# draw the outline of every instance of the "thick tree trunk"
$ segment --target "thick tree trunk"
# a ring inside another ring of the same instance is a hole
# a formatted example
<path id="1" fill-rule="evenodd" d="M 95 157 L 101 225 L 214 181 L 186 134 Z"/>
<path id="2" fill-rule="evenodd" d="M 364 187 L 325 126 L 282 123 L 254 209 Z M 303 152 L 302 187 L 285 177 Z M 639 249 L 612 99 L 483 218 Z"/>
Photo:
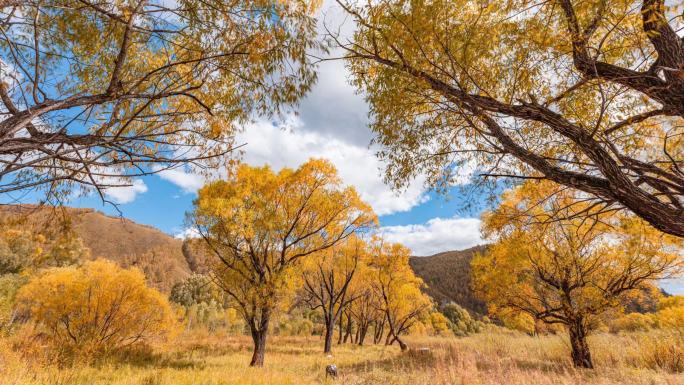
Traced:
<path id="1" fill-rule="evenodd" d="M 574 367 L 593 369 L 593 364 L 587 340 L 587 330 L 582 321 L 578 321 L 568 327 L 571 346 L 571 354 Z"/>
<path id="2" fill-rule="evenodd" d="M 249 366 L 263 367 L 264 361 L 265 352 L 266 344 L 267 330 L 263 330 L 261 331 L 253 331 L 252 336 L 254 344 L 254 349 L 252 358 Z"/>
<path id="3" fill-rule="evenodd" d="M 268 331 L 270 316 L 270 309 L 265 309 L 261 311 L 261 316 L 259 320 L 253 318 L 249 323 L 254 346 L 253 355 L 249 366 L 259 367 L 263 367 L 266 347 L 266 342 Z"/>

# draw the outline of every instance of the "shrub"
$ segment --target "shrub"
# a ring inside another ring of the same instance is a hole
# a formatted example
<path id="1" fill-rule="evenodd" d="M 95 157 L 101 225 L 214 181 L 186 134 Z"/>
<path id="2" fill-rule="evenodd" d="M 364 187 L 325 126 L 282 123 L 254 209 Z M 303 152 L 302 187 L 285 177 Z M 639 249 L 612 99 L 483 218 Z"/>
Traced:
<path id="1" fill-rule="evenodd" d="M 455 303 L 450 303 L 443 307 L 442 312 L 446 318 L 450 321 L 450 327 L 455 336 L 465 336 L 471 334 L 480 332 L 483 327 L 483 323 L 472 318 L 467 310 Z"/>
<path id="2" fill-rule="evenodd" d="M 26 279 L 24 276 L 17 274 L 6 274 L 4 275 L 0 275 L 0 335 L 9 333 L 13 328 L 18 317 L 18 314 L 15 308 L 15 299 L 18 291 L 21 286 L 26 283 Z"/>
<path id="3" fill-rule="evenodd" d="M 95 356 L 108 353 L 158 338 L 166 337 L 177 328 L 170 304 L 160 292 L 145 285 L 145 278 L 141 272 L 136 269 L 122 269 L 112 262 L 101 260 L 87 262 L 81 267 L 52 268 L 30 280 L 26 285 L 21 288 L 17 296 L 18 307 L 28 313 L 50 345 L 62 353 L 77 353 L 87 356 Z"/>
<path id="4" fill-rule="evenodd" d="M 656 319 L 654 315 L 650 314 L 630 313 L 631 314 L 624 315 L 614 320 L 610 324 L 610 331 L 615 333 L 622 331 L 632 332 L 641 331 L 647 331 L 653 329 L 656 325 Z"/>

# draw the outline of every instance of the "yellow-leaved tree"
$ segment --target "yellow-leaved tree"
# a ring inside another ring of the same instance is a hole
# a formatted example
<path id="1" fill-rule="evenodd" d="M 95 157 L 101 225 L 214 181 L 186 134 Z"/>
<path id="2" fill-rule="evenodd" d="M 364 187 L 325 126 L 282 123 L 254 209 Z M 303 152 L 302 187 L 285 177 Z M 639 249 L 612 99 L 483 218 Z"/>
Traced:
<path id="1" fill-rule="evenodd" d="M 136 269 L 122 269 L 113 262 L 100 259 L 95 261 L 86 262 L 80 267 L 51 268 L 39 274 L 22 287 L 17 295 L 17 305 L 21 311 L 29 314 L 31 320 L 39 326 L 39 330 L 46 333 L 53 347 L 63 353 L 75 353 L 82 354 L 86 357 L 108 353 L 140 343 L 167 337 L 176 330 L 176 321 L 170 305 L 165 296 L 156 290 L 146 286 L 143 274 Z"/>
<path id="2" fill-rule="evenodd" d="M 368 259 L 367 244 L 361 239 L 355 236 L 350 237 L 334 246 L 313 255 L 303 264 L 303 298 L 310 306 L 312 310 L 321 309 L 323 316 L 325 329 L 324 344 L 324 353 L 331 353 L 333 336 L 336 322 L 340 317 L 343 310 L 364 294 L 363 289 L 359 288 L 357 272 L 364 269 Z"/>
<path id="3" fill-rule="evenodd" d="M 385 341 L 386 345 L 390 345 L 397 341 L 402 351 L 408 350 L 408 345 L 400 338 L 405 333 L 429 311 L 432 306 L 431 299 L 420 290 L 424 282 L 415 275 L 409 264 L 409 260 L 411 253 L 409 249 L 400 244 L 385 242 L 380 238 L 376 238 L 371 245 L 371 251 L 372 259 L 370 263 L 374 276 L 370 284 L 379 300 L 379 306 L 384 315 L 389 330 Z"/>
<path id="4" fill-rule="evenodd" d="M 414 176 L 427 174 L 430 183 L 446 188 L 457 175 L 460 166 L 467 163 L 487 178 L 544 178 L 577 190 L 605 209 L 624 207 L 663 232 L 684 238 L 682 203 L 684 191 L 684 43 L 681 38 L 683 2 L 659 0 L 554 0 L 541 2 L 529 0 L 386 0 L 362 2 L 339 0 L 358 27 L 352 39 L 332 35 L 345 52 L 355 85 L 362 91 L 370 105 L 371 126 L 381 147 L 380 157 L 388 161 L 387 179 L 402 187 Z"/>
<path id="5" fill-rule="evenodd" d="M 28 188 L 43 188 L 48 197 L 66 198 L 73 184 L 96 189 L 102 196 L 108 187 L 131 185 L 133 177 L 180 166 L 203 164 L 231 151 L 238 124 L 259 115 L 273 115 L 291 107 L 309 90 L 316 77 L 310 53 L 321 47 L 316 38 L 314 13 L 320 5 L 320 0 L 189 0 L 167 1 L 139 0 L 37 0 L 0 2 L 2 81 L 0 85 L 0 104 L 3 114 L 0 120 L 0 194 Z"/>
<path id="6" fill-rule="evenodd" d="M 224 181 L 211 182 L 200 190 L 190 222 L 202 237 L 204 246 L 214 257 L 211 267 L 213 279 L 235 302 L 250 330 L 255 346 L 250 366 L 263 366 L 267 335 L 271 319 L 291 298 L 301 276 L 301 261 L 332 247 L 361 229 L 374 225 L 378 221 L 371 208 L 363 202 L 353 188 L 343 186 L 335 168 L 327 161 L 313 159 L 303 164 L 296 170 L 285 168 L 275 174 L 269 167 L 252 167 L 242 164 Z"/>
<path id="7" fill-rule="evenodd" d="M 592 368 L 593 364 L 587 338 L 599 316 L 609 310 L 619 308 L 625 296 L 653 280 L 674 276 L 682 271 L 681 239 L 663 234 L 635 216 L 622 213 L 606 213 L 590 202 L 578 200 L 566 190 L 559 191 L 549 182 L 528 182 L 504 195 L 502 204 L 495 210 L 484 215 L 484 235 L 496 240 L 484 254 L 476 257 L 472 262 L 475 288 L 488 303 L 500 311 L 523 313 L 549 324 L 560 324 L 567 329 L 570 339 L 572 363 L 577 367 Z M 551 189 L 555 193 L 549 198 Z"/>

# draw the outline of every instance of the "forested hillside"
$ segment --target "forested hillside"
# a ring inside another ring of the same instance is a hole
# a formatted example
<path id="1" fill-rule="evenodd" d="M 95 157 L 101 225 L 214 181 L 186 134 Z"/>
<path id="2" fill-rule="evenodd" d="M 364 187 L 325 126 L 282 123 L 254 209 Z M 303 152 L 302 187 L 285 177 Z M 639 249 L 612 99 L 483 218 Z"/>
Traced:
<path id="1" fill-rule="evenodd" d="M 486 314 L 486 306 L 484 302 L 476 298 L 471 287 L 471 270 L 470 263 L 476 253 L 484 251 L 484 245 L 458 251 L 449 251 L 423 257 L 412 257 L 410 261 L 411 266 L 418 276 L 422 278 L 427 286 L 425 291 L 440 305 L 450 302 L 454 302 L 462 306 L 472 313 L 480 315 Z"/>
<path id="2" fill-rule="evenodd" d="M 182 252 L 182 241 L 152 227 L 139 224 L 124 218 L 108 216 L 93 209 L 67 208 L 41 208 L 26 205 L 22 206 L 0 206 L 0 217 L 11 218 L 25 222 L 25 226 L 32 226 L 38 234 L 57 230 L 63 223 L 66 218 L 69 225 L 89 249 L 91 258 L 95 259 L 100 257 L 112 260 L 124 267 L 135 266 L 143 270 L 149 284 L 166 292 L 177 282 L 187 277 L 192 272 Z"/>

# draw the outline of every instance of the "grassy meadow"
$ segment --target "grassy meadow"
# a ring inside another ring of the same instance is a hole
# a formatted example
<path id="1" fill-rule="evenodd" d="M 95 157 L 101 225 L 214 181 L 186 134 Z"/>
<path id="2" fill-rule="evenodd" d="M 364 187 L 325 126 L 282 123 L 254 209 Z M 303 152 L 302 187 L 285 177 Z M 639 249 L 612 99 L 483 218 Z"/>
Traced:
<path id="1" fill-rule="evenodd" d="M 53 385 L 250 385 L 284 384 L 302 385 L 327 383 L 356 384 L 493 384 L 585 384 L 608 385 L 616 384 L 677 385 L 684 383 L 684 349 L 679 338 L 673 336 L 635 333 L 622 335 L 598 334 L 590 339 L 597 370 L 578 370 L 573 368 L 569 359 L 567 342 L 560 336 L 531 337 L 523 334 L 504 332 L 483 333 L 463 338 L 413 337 L 407 340 L 413 348 L 429 347 L 429 353 L 413 350 L 402 354 L 397 346 L 371 345 L 367 346 L 335 345 L 332 358 L 321 353 L 321 340 L 316 337 L 271 337 L 264 368 L 248 368 L 252 345 L 249 336 L 225 336 L 194 332 L 172 342 L 90 365 L 62 366 L 42 363 L 46 357 L 23 357 L 9 347 L 10 339 L 3 340 L 0 368 L 0 385 L 48 384 Z M 335 380 L 325 378 L 324 367 L 330 363 L 338 365 L 340 376 Z"/>

